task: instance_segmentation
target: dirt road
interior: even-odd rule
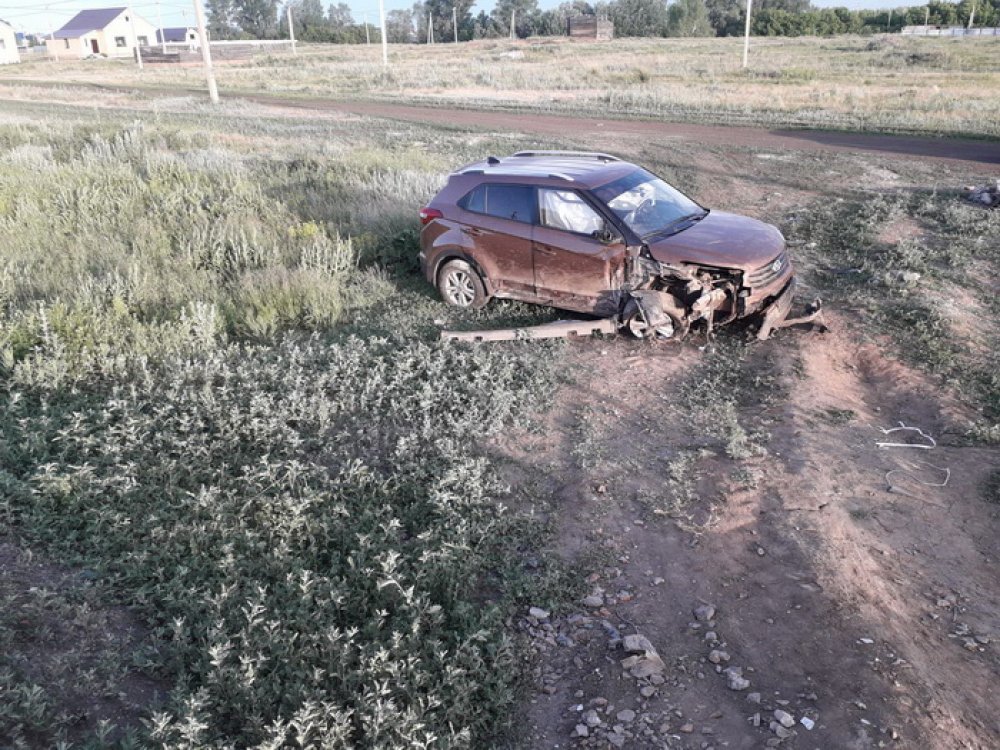
[[[989,165],[1000,165],[1000,141],[811,130],[775,129],[671,122],[655,120],[600,118],[582,116],[425,106],[361,100],[294,97],[223,90],[222,98],[250,101],[270,107],[317,112],[335,112],[468,129],[480,128],[572,137],[599,143],[606,139],[606,150],[615,151],[615,137],[656,139],[660,143],[676,140],[711,146],[742,146],[780,151],[855,152],[905,156]],[[72,82],[58,82],[43,78],[20,78],[21,83],[37,86],[80,87],[121,93],[138,92],[151,97],[204,96],[202,89],[189,87],[139,87]]]
[[[611,139],[618,135],[644,136],[661,140],[678,139],[707,145],[748,146],[762,149],[883,153],[989,164],[1000,164],[1000,142],[807,130],[768,130],[757,128],[692,124],[642,120],[599,119],[586,117],[493,111],[462,110],[349,100],[297,99],[249,96],[259,103],[306,109],[347,112],[368,116],[436,124],[466,129],[478,127],[553,135],[566,135],[593,140],[603,135]],[[610,140],[607,149],[614,151],[614,142]]]

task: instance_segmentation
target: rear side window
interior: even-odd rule
[[[533,187],[518,185],[484,184],[474,189],[459,201],[458,205],[465,210],[489,215],[494,217],[526,223],[533,223],[536,205]]]

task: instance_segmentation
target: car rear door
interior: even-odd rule
[[[480,185],[464,197],[459,204],[466,212],[475,215],[463,218],[462,229],[475,248],[475,259],[485,271],[494,289],[498,291],[509,291],[518,296],[533,297],[535,289],[532,250],[532,231],[536,213],[536,198],[533,186],[499,183],[487,183]]]
[[[600,238],[606,227],[605,218],[578,192],[573,190],[539,187],[538,192],[538,220],[533,233],[533,244],[536,293],[555,306],[600,314],[610,314],[617,311],[618,292],[624,278],[625,242],[619,237],[610,242]]]

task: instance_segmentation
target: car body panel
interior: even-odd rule
[[[666,273],[661,279],[685,279],[691,296],[700,283],[703,303],[708,305],[707,293],[719,288],[711,297],[712,310],[729,320],[765,309],[787,289],[794,273],[778,228],[752,218],[719,211],[709,211],[674,234],[651,237],[644,243],[592,191],[641,168],[626,162],[591,159],[581,155],[482,161],[466,166],[451,176],[445,188],[427,205],[443,213],[421,229],[421,266],[427,279],[435,285],[441,265],[453,256],[469,261],[481,275],[490,296],[506,297],[604,316],[623,312],[631,290],[664,284],[650,277]],[[601,238],[551,227],[525,223],[462,209],[458,201],[481,184],[508,184],[532,186],[545,187],[577,192],[604,218],[609,235]],[[705,313],[696,311],[691,320],[697,320]]]

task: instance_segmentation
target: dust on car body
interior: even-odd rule
[[[420,265],[427,280],[436,286],[447,303],[460,307],[480,308],[492,298],[509,298],[607,318],[641,339],[654,335],[682,339],[697,323],[707,331],[741,318],[760,316],[759,338],[766,339],[774,328],[815,319],[819,312],[819,303],[804,317],[788,320],[796,283],[783,235],[776,227],[748,217],[707,209],[644,168],[601,152],[523,151],[502,159],[494,157],[467,165],[451,175],[445,187],[421,212]]]

